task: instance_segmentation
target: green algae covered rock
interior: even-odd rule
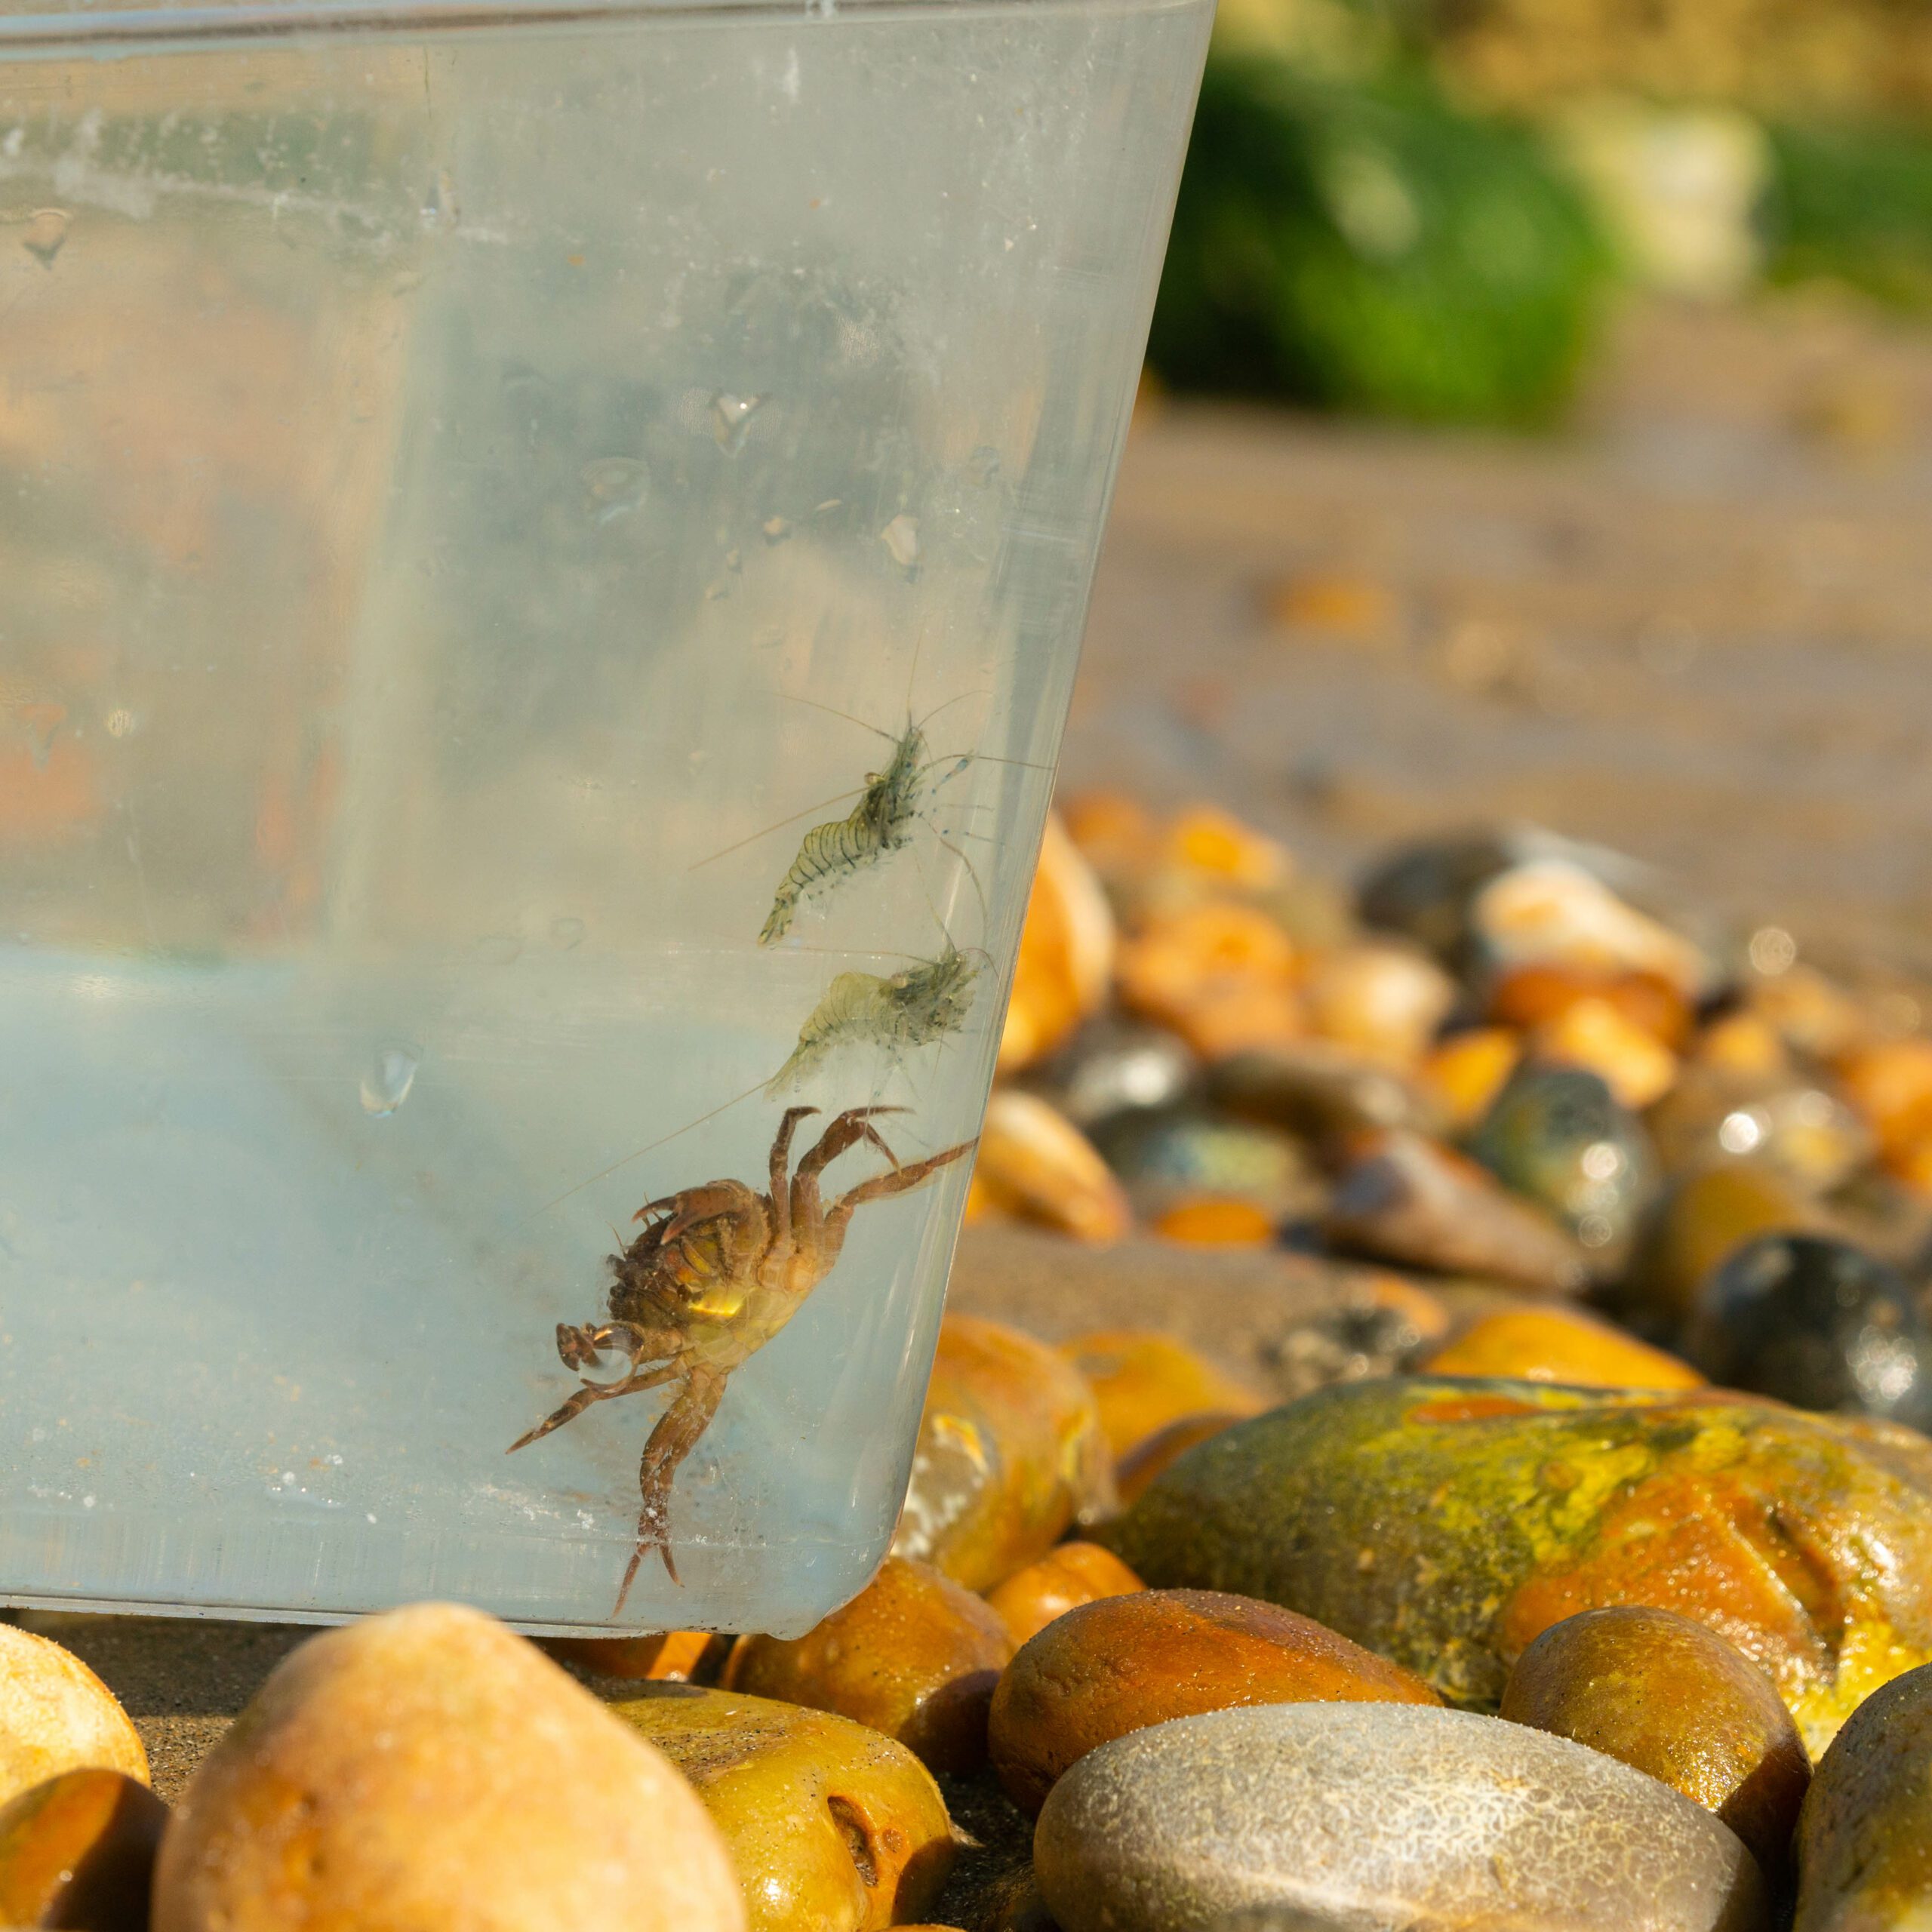
[[[1456,1703],[1494,1709],[1510,1664],[1542,1630],[1585,1609],[1627,1603],[1671,1609],[1712,1628],[1769,1672],[1814,1755],[1878,1684],[1932,1659],[1932,1442],[1909,1429],[1863,1419],[1818,1416],[1717,1390],[1647,1392],[1580,1389],[1518,1381],[1403,1377],[1333,1386],[1217,1435],[1180,1457],[1101,1537],[1153,1587],[1201,1587],[1258,1596],[1298,1611],[1418,1672]]]

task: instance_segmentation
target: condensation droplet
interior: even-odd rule
[[[557,949],[566,951],[574,950],[580,945],[586,934],[586,923],[582,918],[572,915],[561,915],[552,921],[549,931],[551,943]]]
[[[892,518],[879,534],[894,562],[909,571],[916,565],[919,552],[918,518],[903,512]]]
[[[714,437],[720,448],[728,455],[736,455],[743,446],[752,416],[770,398],[762,395],[742,396],[721,392],[713,397],[711,406]]]
[[[51,269],[65,243],[71,223],[70,214],[62,209],[49,208],[35,211],[29,217],[22,237],[22,246],[46,268]]]
[[[648,473],[644,463],[634,459],[614,457],[596,460],[585,465],[580,474],[586,512],[600,527],[636,510],[642,503],[648,490]]]
[[[408,1099],[422,1058],[420,1049],[410,1045],[390,1045],[379,1051],[362,1076],[359,1090],[361,1103],[366,1112],[377,1118],[386,1118],[395,1113]]]

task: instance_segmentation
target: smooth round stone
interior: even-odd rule
[[[1337,1184],[1321,1224],[1331,1246],[1411,1266],[1494,1279],[1548,1292],[1581,1288],[1588,1275],[1584,1251],[1550,1217],[1497,1183],[1491,1173],[1419,1134],[1392,1131],[1363,1143]]]
[[[1029,1075],[1029,1083],[1039,1090],[1078,1127],[1091,1133],[1098,1123],[1125,1114],[1173,1105],[1186,1098],[1195,1082],[1200,1063],[1186,1043],[1168,1029],[1108,1014],[1091,1021],[1056,1055]]]
[[[1763,1881],[1743,1843],[1707,1812],[1661,1783],[1580,1745],[1467,1712],[1410,1705],[1279,1705],[1217,1712],[1168,1723],[1106,1743],[1074,1765],[1049,1795],[1035,1833],[1035,1867],[1043,1896],[1065,1932],[1208,1932],[1237,1913],[1284,1910],[1295,1932],[1459,1932],[1475,1926],[1538,1932],[1761,1932],[1767,1922]]]
[[[1638,1218],[1655,1189],[1656,1164],[1644,1129],[1598,1074],[1578,1068],[1530,1065],[1521,1069],[1507,1082],[1473,1135],[1469,1150],[1507,1186],[1545,1208],[1588,1251],[1618,1251],[1628,1245]]]
[[[0,1923],[10,1927],[60,1927],[73,1932],[135,1932],[149,1924],[152,1864],[170,1814],[146,1785],[115,1770],[99,1767],[68,1771],[20,1795],[0,1810]]]
[[[1932,1332],[1899,1272],[1849,1241],[1823,1235],[1772,1234],[1759,1238],[1733,1253],[1701,1287],[1692,1314],[1685,1352],[1715,1383],[1776,1397],[1801,1408],[1874,1416],[1924,1429],[1932,1428]]]
[[[799,1638],[788,1640],[755,1634],[740,1638],[724,1675],[725,1688],[842,1715],[898,1740],[934,1770],[964,1774],[985,1762],[987,1706],[1014,1647],[1001,1617],[989,1604],[930,1564],[889,1556],[866,1589]]]
[[[994,1766],[1008,1793],[1023,1810],[1035,1811],[1068,1767],[1106,1741],[1177,1718],[1236,1706],[1318,1701],[1436,1704],[1438,1697],[1420,1677],[1307,1617],[1247,1597],[1211,1591],[1174,1590],[1115,1597],[1070,1611],[1024,1644],[1002,1677],[993,1703],[989,1740]]]
[[[1429,1374],[1518,1378],[1577,1386],[1649,1389],[1684,1389],[1701,1386],[1703,1379],[1684,1362],[1603,1322],[1565,1308],[1506,1309],[1480,1318],[1423,1365]]]
[[[1214,1411],[1252,1415],[1269,1405],[1261,1392],[1165,1332],[1148,1329],[1110,1329],[1084,1332],[1063,1344],[1062,1349],[1092,1388],[1110,1451],[1116,1459],[1183,1417]]]
[[[1280,1128],[1258,1122],[1225,1118],[1187,1104],[1117,1115],[1092,1129],[1093,1142],[1143,1215],[1154,1217],[1178,1202],[1206,1195],[1252,1203],[1275,1219],[1309,1209],[1320,1200],[1323,1189],[1298,1141]]]
[[[745,1932],[744,1903],[726,1846],[689,1784],[670,1763],[536,1648],[485,1615],[451,1604],[423,1604],[375,1616],[308,1640],[284,1660],[193,1774],[164,1837],[155,1872],[152,1932],[430,1932],[431,1928],[515,1927],[517,1932]]]
[[[1820,1763],[1802,1810],[1794,1845],[1800,1884],[1794,1932],[1919,1932],[1932,1921],[1932,1666],[1924,1666],[1895,1678],[1878,1690],[1853,1714]]]
[[[746,1932],[878,1932],[934,1909],[955,1858],[955,1840],[942,1795],[932,1777],[908,1749],[879,1732],[832,1713],[737,1693],[658,1684],[613,1703],[612,1712],[635,1728],[688,1780],[728,1845],[746,1906]]]
[[[1042,1558],[1011,1576],[987,1595],[986,1604],[1001,1620],[1014,1647],[1023,1645],[1050,1623],[1081,1605],[1144,1589],[1141,1580],[1115,1556],[1098,1544],[1077,1540],[1062,1543]]]
[[[106,1687],[81,1660],[51,1639],[16,1628],[0,1624],[0,1804],[66,1770],[99,1766],[119,1771],[145,1785],[149,1780],[146,1752],[131,1721]]]
[[[1049,1345],[999,1323],[951,1315],[943,1323],[920,1427],[909,1492],[894,1537],[893,1554],[930,1562],[974,1592],[990,1588],[1050,1549],[1072,1525],[1105,1515],[1113,1501],[1112,1463],[1093,1393],[1080,1374]]]
[[[1769,1675],[1712,1629],[1667,1610],[1631,1604],[1587,1611],[1553,1625],[1532,1642],[1513,1666],[1500,1709],[1503,1718],[1585,1744],[1664,1782],[1721,1818],[1751,1849],[1768,1879],[1783,1884],[1793,1829],[1811,1776],[1810,1761],[1794,1722]]]

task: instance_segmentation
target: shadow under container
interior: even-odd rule
[[[886,1546],[904,1492],[939,1312],[1210,18],[1204,0],[805,6],[536,4],[414,8],[297,5],[0,13],[0,1600],[318,1620],[422,1597],[466,1599],[534,1630],[805,1627],[862,1585]],[[587,1382],[629,1383],[544,1436],[505,1452]],[[795,1176],[769,1198],[771,1148],[790,1106]]]

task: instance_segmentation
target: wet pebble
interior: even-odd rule
[[[1310,1027],[1318,1035],[1353,1049],[1375,1061],[1406,1067],[1418,1061],[1457,999],[1457,986],[1422,950],[1384,940],[1371,940],[1324,949],[1309,962],[1302,990]]]
[[[1081,1021],[1095,1012],[1106,998],[1113,968],[1116,940],[1112,912],[1098,879],[1056,816],[1048,816],[1017,955],[998,1057],[999,1066],[1008,1072],[1030,1065],[1063,1043]]]
[[[1189,1103],[1170,1108],[1137,1110],[1111,1117],[1093,1128],[1094,1144],[1123,1184],[1142,1217],[1153,1220],[1176,1205],[1205,1197],[1251,1204],[1273,1221],[1308,1211],[1318,1203],[1325,1191],[1297,1140],[1272,1124],[1217,1115]]]
[[[1591,872],[1566,857],[1534,858],[1491,878],[1475,895],[1469,907],[1469,928],[1481,955],[1495,972],[1534,963],[1586,973],[1651,975],[1693,1002],[1712,983],[1712,964],[1697,946],[1632,906]]]
[[[1810,1777],[1810,1762],[1791,1716],[1766,1673],[1707,1627],[1662,1608],[1623,1605],[1586,1611],[1553,1626],[1532,1642],[1512,1667],[1500,1709],[1502,1717],[1586,1745],[1657,1778],[1718,1816],[1745,1842],[1774,1887],[1784,1884],[1791,1838]]]
[[[1081,1131],[1039,1097],[1018,1088],[996,1090],[989,1101],[976,1155],[973,1183],[975,1206],[1032,1220],[1097,1245],[1121,1239],[1132,1226],[1133,1213],[1127,1195],[1101,1154]]]
[[[66,1770],[93,1766],[118,1770],[144,1784],[149,1780],[146,1755],[134,1724],[108,1689],[80,1659],[48,1638],[0,1624],[0,1803]]]
[[[1751,1159],[1781,1174],[1791,1185],[1814,1196],[1835,1187],[1871,1158],[1875,1143],[1869,1131],[1850,1108],[1819,1085],[1788,1075],[1747,1077],[1724,1069],[1691,1069],[1670,1094],[1651,1109],[1647,1121],[1660,1157],[1672,1170],[1682,1172],[1718,1161]]]
[[[1318,1701],[1438,1703],[1437,1694],[1418,1677],[1306,1618],[1253,1598],[1210,1591],[1177,1590],[1118,1596],[1069,1612],[1024,1644],[1003,1675],[994,1701],[990,1739],[993,1764],[1005,1789],[1023,1810],[1035,1812],[1068,1767],[1107,1740],[1174,1718],[1239,1706]]]
[[[1066,1048],[1034,1072],[1029,1081],[1076,1125],[1090,1134],[1097,1124],[1137,1111],[1169,1107],[1187,1097],[1198,1076],[1198,1061],[1187,1045],[1168,1029],[1106,1014],[1085,1026]]]
[[[680,1631],[618,1638],[556,1638],[546,1640],[543,1647],[560,1660],[599,1675],[627,1679],[678,1682],[714,1681],[721,1669],[731,1641],[711,1632]]]
[[[1062,1350],[1092,1389],[1109,1448],[1116,1459],[1176,1420],[1209,1411],[1250,1415],[1269,1405],[1263,1392],[1164,1331],[1141,1329],[1098,1330],[1074,1337]]]
[[[1205,1932],[1235,1912],[1287,1909],[1297,1932],[1363,1932],[1369,1927],[1518,1926],[1593,1932],[1760,1932],[1767,1922],[1762,1881],[1740,1841],[1706,1812],[1660,1783],[1571,1742],[1462,1712],[1403,1706],[1280,1705],[1192,1716],[1105,1743],[1072,1767],[1046,1800],[1035,1841],[1041,1893],[1066,1932]]]
[[[872,1583],[858,1596],[796,1640],[750,1635],[740,1639],[725,1671],[724,1687],[842,1715],[901,1742],[934,1770],[961,1774],[985,1761],[987,1710],[997,1679],[1014,1647],[1002,1619],[987,1603],[928,1564],[889,1556]]]
[[[533,1646],[476,1611],[427,1604],[390,1613],[311,1639],[286,1658],[192,1777],[164,1840],[155,1873],[152,1932],[399,1932],[404,1927],[511,1924],[527,1932],[740,1932],[745,1914],[724,1844],[683,1777]]]
[[[1441,1124],[1441,1111],[1432,1096],[1409,1074],[1376,1063],[1330,1041],[1309,1040],[1282,1043],[1232,1055],[1209,1069],[1208,1094],[1213,1104],[1239,1116],[1267,1121],[1320,1144],[1335,1144],[1354,1135],[1380,1129],[1407,1128],[1430,1133]]]
[[[1816,1416],[1722,1391],[1586,1391],[1524,1380],[1460,1381],[1417,1377],[1339,1385],[1238,1426],[1180,1456],[1121,1516],[1095,1534],[1152,1586],[1235,1590],[1297,1610],[1419,1672],[1454,1702],[1494,1706],[1511,1663],[1543,1630],[1579,1611],[1623,1602],[1666,1606],[1709,1625],[1770,1672],[1813,1752],[1877,1684],[1932,1657],[1932,1444],[1912,1431],[1870,1419]],[[1791,1583],[1793,1550],[1805,1566]]]
[[[1623,1292],[1625,1301],[1673,1332],[1687,1318],[1701,1284],[1729,1254],[1754,1237],[1774,1231],[1801,1232],[1817,1226],[1820,1211],[1783,1175],[1760,1161],[1740,1161],[1694,1170],[1672,1182],[1639,1244]]]
[[[986,1602],[1005,1626],[1010,1641],[1016,1650],[1053,1621],[1081,1604],[1141,1590],[1145,1586],[1121,1560],[1098,1544],[1077,1540],[1062,1544],[1036,1562],[1016,1573],[988,1594]]]
[[[1818,1765],[1804,1804],[1794,1846],[1799,1883],[1794,1932],[1917,1932],[1932,1920],[1932,1666],[1912,1670],[1884,1686],[1855,1712]]]
[[[1530,1065],[1517,1072],[1504,1087],[1470,1140],[1470,1152],[1506,1185],[1547,1211],[1588,1251],[1614,1256],[1626,1252],[1656,1186],[1656,1162],[1643,1127],[1597,1073],[1574,1067]]]
[[[971,1590],[984,1591],[1048,1551],[1072,1526],[1103,1515],[1113,1503],[1112,1462],[1093,1392],[1075,1369],[1049,1346],[1002,1324],[960,1315],[943,1321],[918,1438],[910,1487],[894,1540],[893,1553],[932,1563]]]
[[[1523,1049],[1521,1034],[1506,1026],[1473,1028],[1452,1034],[1426,1057],[1419,1070],[1419,1078],[1440,1104],[1446,1125],[1451,1130],[1468,1129],[1482,1118],[1520,1063]]]
[[[1124,1506],[1133,1502],[1164,1470],[1186,1451],[1247,1418],[1246,1413],[1208,1411],[1181,1417],[1143,1440],[1118,1461],[1115,1474],[1118,1501]]]
[[[1686,1336],[1686,1352],[1712,1380],[1813,1409],[1881,1417],[1921,1429],[1932,1428],[1932,1332],[1905,1280],[1896,1269],[1848,1241],[1823,1235],[1771,1233],[1738,1248],[1712,1273],[1699,1293]]]
[[[11,1927],[60,1927],[74,1932],[146,1932],[153,1864],[169,1813],[146,1785],[115,1770],[91,1767],[68,1771],[23,1792],[0,1810],[0,1924]]]
[[[1469,915],[1472,903],[1481,888],[1523,856],[1518,841],[1503,834],[1480,832],[1459,838],[1432,839],[1397,848],[1379,860],[1360,881],[1357,896],[1361,917],[1371,927],[1407,936],[1456,968],[1464,962],[1470,940]]]
[[[1298,958],[1296,946],[1277,922],[1256,907],[1216,900],[1152,913],[1120,947],[1118,993],[1128,1011],[1172,1028],[1198,1053],[1214,1060],[1251,1048],[1296,1039],[1306,1030],[1297,983]]]
[[[1524,1308],[1504,1310],[1480,1318],[1423,1365],[1427,1374],[1464,1377],[1520,1378],[1572,1386],[1682,1389],[1701,1386],[1704,1379],[1684,1361],[1602,1321],[1567,1309]]]
[[[873,1932],[933,1909],[952,1865],[957,1846],[943,1800],[931,1776],[904,1746],[839,1715],[738,1693],[657,1685],[611,1707],[688,1777],[729,1849],[746,1900],[749,1932]]]
[[[1417,1134],[1390,1132],[1367,1143],[1341,1177],[1322,1223],[1324,1235],[1334,1247],[1444,1272],[1484,1276],[1549,1292],[1576,1289],[1586,1278],[1583,1254],[1550,1219],[1502,1188],[1484,1170]]]
[[[1636,1111],[1647,1108],[1672,1091],[1678,1075],[1678,1061],[1650,1033],[1605,1001],[1582,1001],[1528,1035],[1528,1050],[1535,1057],[1553,1064],[1573,1066],[1593,1072],[1604,1081],[1620,1103]]]

